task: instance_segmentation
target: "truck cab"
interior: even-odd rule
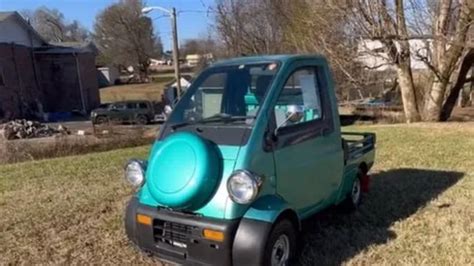
[[[339,117],[333,79],[326,58],[316,55],[275,55],[232,59],[216,63],[203,71],[191,85],[173,110],[152,147],[147,161],[131,159],[125,167],[125,177],[137,191],[131,198],[125,213],[125,227],[129,239],[142,250],[155,254],[162,259],[182,264],[227,265],[287,265],[294,259],[298,234],[301,228],[301,221],[330,206],[341,204],[352,210],[359,205],[363,193],[367,191],[369,178],[368,173],[374,162],[375,135],[371,133],[341,133]]]

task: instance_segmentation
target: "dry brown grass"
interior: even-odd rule
[[[0,141],[0,164],[24,162],[25,161],[59,157],[105,151],[124,148],[142,146],[153,142],[155,136],[144,136],[144,134],[135,131],[133,135],[112,135],[99,138],[91,135],[85,136],[64,136],[22,140]]]
[[[113,86],[100,89],[100,97],[102,103],[130,100],[142,100],[161,101],[161,96],[166,82],[161,82],[157,83],[135,84],[129,84]]]
[[[301,240],[301,251],[299,263],[305,265],[336,265],[340,264],[359,265],[472,265],[474,261],[474,211],[472,207],[474,186],[474,138],[469,126],[455,126],[450,127],[406,126],[378,126],[352,127],[345,130],[366,130],[376,132],[378,138],[376,163],[372,187],[359,212],[352,214],[342,214],[336,209],[328,210],[305,222],[305,232]],[[127,159],[133,157],[145,158],[149,150],[147,146],[100,153],[0,166],[0,254],[0,264],[152,264],[157,262],[140,253],[130,246],[124,234],[122,218],[125,203],[133,192],[124,182],[122,176],[122,166]]]

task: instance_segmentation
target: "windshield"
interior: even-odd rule
[[[226,122],[226,124],[240,122],[251,124],[256,116],[260,106],[263,102],[265,94],[273,79],[277,71],[278,67],[278,63],[269,63],[212,67],[202,73],[192,84],[188,91],[176,107],[168,122],[175,125],[183,125],[208,122],[212,123],[219,122]]]

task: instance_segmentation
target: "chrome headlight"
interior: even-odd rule
[[[135,160],[137,159],[133,159],[129,161],[128,161],[125,167],[125,179],[134,187],[139,187],[144,183],[145,179],[145,173],[147,165],[147,161]]]
[[[227,188],[231,199],[235,202],[241,204],[247,204],[254,200],[259,192],[259,188],[262,182],[262,178],[248,171],[244,170],[237,170],[231,174],[227,182]]]

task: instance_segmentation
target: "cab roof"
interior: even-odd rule
[[[247,56],[228,59],[218,61],[211,66],[228,66],[233,65],[248,64],[268,62],[275,62],[275,61],[283,63],[289,63],[293,61],[305,59],[316,60],[320,60],[325,58],[321,55],[317,54],[307,54],[303,55],[301,54],[297,55],[293,54],[281,54],[277,55],[273,55],[251,56]]]

